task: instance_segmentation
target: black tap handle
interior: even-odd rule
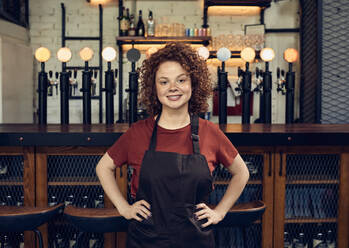
[[[98,70],[94,70],[94,78],[97,78],[98,72]]]
[[[69,74],[69,79],[72,75],[72,71],[70,69]]]
[[[58,79],[59,75],[59,72],[56,72],[55,74],[55,78]]]
[[[56,95],[58,95],[58,84],[55,84],[56,91]]]
[[[52,78],[53,72],[51,69],[49,72],[49,77]]]
[[[93,75],[93,70],[91,68],[89,71],[91,78]]]
[[[281,78],[280,77],[280,69],[281,68],[277,67],[277,79]]]
[[[119,69],[115,69],[114,72],[114,77],[117,78],[118,70]]]
[[[256,68],[256,78],[258,78],[260,74],[259,68],[257,66]]]
[[[77,75],[77,69],[74,69],[74,79],[76,79]]]
[[[281,70],[281,76],[284,77],[285,75],[285,71],[283,70]]]
[[[239,78],[242,74],[242,70],[239,66],[238,68],[238,76]]]

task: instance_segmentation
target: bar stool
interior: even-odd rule
[[[43,248],[43,242],[41,232],[36,228],[39,226],[47,222],[57,215],[63,212],[64,204],[59,204],[52,207],[27,207],[5,206],[0,206],[0,232],[13,232],[34,231],[38,237],[39,243],[39,248]]]
[[[237,227],[242,229],[244,246],[246,247],[247,237],[247,227],[253,224],[256,220],[260,219],[265,211],[266,207],[265,203],[259,200],[257,201],[237,204],[232,207],[226,215],[224,219],[215,226],[215,228],[228,227]]]
[[[123,218],[115,208],[81,208],[70,205],[64,209],[64,215],[68,221],[74,225],[80,232],[77,238],[78,247],[80,247],[80,241],[85,233],[97,233],[120,232],[127,232],[128,222],[124,217]]]

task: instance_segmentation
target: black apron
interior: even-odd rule
[[[207,219],[199,221],[193,216],[196,211],[195,205],[202,202],[206,203],[208,196],[212,189],[212,177],[205,157],[200,152],[198,130],[198,124],[199,120],[196,115],[191,116],[191,132],[193,144],[193,154],[186,155],[170,152],[155,151],[157,138],[157,125],[160,115],[159,113],[154,127],[150,143],[149,148],[145,153],[140,170],[139,187],[136,197],[136,201],[144,199],[152,206],[150,210],[152,214],[148,219],[144,219],[140,222],[132,219],[129,224],[127,240],[127,248],[188,248],[210,248],[214,247],[214,237],[211,227],[202,228],[201,224],[205,223]]]

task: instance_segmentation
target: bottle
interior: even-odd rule
[[[294,243],[293,248],[307,248],[307,245],[305,240],[305,236],[303,232],[300,232],[298,235],[297,239],[295,239]]]
[[[4,248],[12,248],[11,244],[10,243],[9,237],[6,235],[4,235],[3,239],[3,243],[1,247]]]
[[[151,36],[151,37],[155,36],[155,23],[153,18],[153,14],[152,11],[149,11],[149,14],[147,22],[147,36]]]
[[[128,34],[129,21],[128,21],[125,8],[123,6],[123,13],[120,19],[120,36],[127,36]]]
[[[88,200],[89,200],[87,195],[84,195],[82,198],[82,208],[88,208]]]
[[[328,230],[327,232],[326,239],[326,243],[328,248],[335,248],[336,246],[336,242],[335,235],[332,230]]]
[[[317,233],[313,240],[313,248],[327,248],[326,242],[325,242],[323,234],[320,232],[318,233]]]
[[[69,248],[76,248],[77,244],[76,246],[77,239],[77,235],[75,232],[69,241]]]
[[[288,232],[284,232],[284,248],[292,248],[292,245],[291,238]]]
[[[68,195],[65,201],[65,206],[72,205],[74,204],[74,195],[72,194],[70,195]]]
[[[142,10],[139,10],[139,14],[138,21],[136,29],[136,35],[139,36],[144,36],[145,34],[145,28],[144,23],[142,19]]]
[[[56,197],[57,196],[52,195],[54,196],[51,196],[48,206],[50,207],[54,206],[58,204]]]
[[[104,208],[104,196],[102,195],[98,195],[98,197],[95,201],[95,208]]]
[[[20,248],[24,248],[24,234],[22,233],[20,233],[18,239],[18,247]]]
[[[64,241],[64,240],[61,234],[59,233],[57,233],[54,241],[54,248],[64,248],[66,247]]]
[[[129,36],[136,36],[136,29],[134,21],[134,17],[132,14],[130,17],[130,23],[128,33]]]

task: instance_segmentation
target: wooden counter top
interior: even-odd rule
[[[98,124],[87,125],[77,124],[64,125],[54,124],[43,125],[25,124],[0,124],[0,146],[110,146],[129,128],[129,124],[116,124],[112,125]],[[302,145],[349,145],[349,124],[291,124],[287,125],[281,124],[229,124],[225,125],[219,125],[221,129],[232,142],[235,146],[264,146],[285,145],[289,146]]]

